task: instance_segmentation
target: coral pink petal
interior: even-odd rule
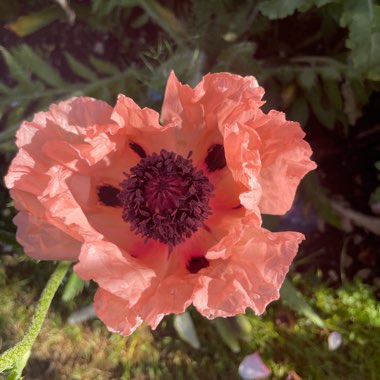
[[[145,260],[138,260],[119,250],[117,246],[104,242],[93,242],[89,244],[84,244],[80,255],[79,262],[75,267],[75,272],[81,277],[87,280],[92,279],[98,283],[101,289],[100,294],[96,301],[96,310],[99,316],[111,330],[119,331],[123,334],[132,331],[137,320],[141,319],[147,322],[152,328],[156,328],[159,323],[165,315],[173,313],[182,313],[191,303],[195,284],[188,281],[182,274],[176,275],[165,275],[170,266],[169,261],[166,268],[160,266],[166,260],[170,261],[166,249],[166,257],[159,254],[160,262],[157,268],[151,268],[141,265]],[[108,309],[102,303],[119,302],[122,306],[116,311],[112,312],[111,319],[123,320],[123,328],[111,321],[107,321],[110,317],[101,311]],[[151,250],[149,254],[157,254]],[[156,262],[151,259],[150,264]]]
[[[168,125],[172,124],[176,126],[177,132],[175,139],[175,148],[177,152],[185,156],[191,151],[193,160],[196,165],[200,167],[206,157],[208,148],[215,143],[221,143],[221,137],[216,129],[210,129],[205,122],[205,111],[202,104],[202,99],[190,86],[180,83],[172,71],[168,79],[161,113],[163,124]]]
[[[258,87],[257,81],[252,77],[248,77],[244,78],[240,76],[227,73],[211,74],[206,75],[200,83],[193,89],[187,85],[182,85],[178,80],[172,71],[168,79],[162,110],[162,119],[164,124],[173,123],[178,126],[180,130],[176,142],[176,149],[182,154],[190,149],[193,153],[193,160],[196,165],[200,166],[206,157],[208,148],[214,144],[223,144],[223,140],[218,128],[217,114],[222,113],[224,116],[232,110],[236,102],[239,102],[241,97],[251,95],[259,105],[263,103],[260,100],[263,93],[262,89]],[[193,144],[192,141],[197,141],[197,144]]]
[[[88,131],[87,128],[103,123],[107,126],[112,123],[110,118],[112,109],[108,104],[102,101],[91,98],[81,97],[74,97],[70,99],[51,106],[47,112],[40,112],[35,115],[32,122],[24,122],[16,134],[16,143],[18,147],[33,147],[42,146],[45,141],[50,140],[63,140],[73,144],[79,143],[83,142]]]
[[[168,276],[161,281],[154,290],[154,294],[149,294],[149,298],[142,299],[135,309],[145,322],[146,322],[154,329],[156,328],[165,315],[174,314],[182,314],[191,303],[195,286],[193,282],[185,280],[186,278],[178,276]]]
[[[62,114],[61,119],[56,116],[57,120],[61,120],[65,123],[66,119],[70,125],[82,128],[90,128],[94,126],[107,125],[111,122],[110,118],[112,111],[112,107],[103,101],[87,97],[80,97],[76,98],[72,98],[68,100],[52,106],[51,111],[54,115]],[[80,134],[88,131],[85,130],[78,133]]]
[[[87,238],[90,240],[99,239],[103,236],[91,226],[83,210],[78,205],[67,184],[67,180],[71,175],[71,171],[60,166],[52,166],[49,171],[52,179],[51,180],[41,196],[38,198],[45,210],[45,216],[48,221],[57,227],[65,231],[73,237],[79,240]]]
[[[75,267],[75,272],[81,277],[86,280],[92,279],[98,283],[100,287],[117,296],[125,299],[130,307],[137,303],[145,290],[150,288],[156,279],[156,273],[151,268],[144,266],[137,260],[127,254],[125,254],[115,245],[109,242],[103,241],[95,241],[91,243],[84,243],[79,258],[79,262]]]
[[[122,335],[129,336],[134,332],[136,328],[140,326],[143,321],[129,306],[125,299],[118,297],[107,291],[99,287],[95,295],[94,302],[94,308],[97,315],[100,318],[110,331],[118,333]]]
[[[303,140],[304,134],[298,123],[286,121],[284,113],[272,111],[261,121],[261,125],[255,128],[262,142],[260,150],[260,155],[262,163],[262,168],[258,179],[262,188],[262,195],[259,206],[262,213],[273,214],[284,214],[289,210],[293,202],[296,190],[299,183],[306,173],[316,168],[316,164],[310,159],[312,152],[308,143]]]
[[[255,78],[251,76],[245,77],[228,73],[207,74],[200,83],[194,88],[195,97],[202,103],[204,110],[204,116],[209,127],[218,127],[217,121],[226,117],[231,113],[242,100],[248,97],[259,105],[263,104],[261,98],[264,92],[259,86]]]
[[[302,234],[294,232],[284,232],[272,233],[266,230],[247,226],[228,241],[229,245],[224,247],[226,259],[210,260],[210,269],[204,272],[199,278],[199,286],[194,297],[194,304],[201,313],[209,318],[232,316],[238,313],[243,313],[247,307],[252,308],[256,314],[262,314],[268,303],[279,298],[279,290],[291,263],[298,250],[298,246],[303,238]]]
[[[50,179],[46,172],[48,170],[48,166],[41,160],[36,162],[28,151],[22,148],[20,148],[19,152],[13,160],[10,166],[7,174],[4,179],[5,184],[8,189],[16,188],[23,191],[27,192],[36,196],[42,193],[47,185]]]
[[[261,168],[261,162],[259,153],[259,149],[261,145],[261,141],[257,133],[252,129],[244,125],[240,125],[239,123],[235,123],[232,125],[226,124],[223,129],[225,153],[228,166],[231,171],[235,181],[242,183],[248,188],[252,188],[253,187],[258,174]]]
[[[148,156],[154,152],[160,152],[161,149],[165,149],[168,151],[174,151],[176,136],[174,125],[170,124],[162,127],[159,123],[159,115],[157,112],[147,108],[142,109],[131,99],[123,95],[119,95],[117,102],[112,115],[112,118],[121,128],[119,132],[128,136],[129,143],[137,143],[145,152]]]
[[[235,181],[230,171],[226,168],[222,170],[218,170],[214,172],[209,174],[208,178],[214,187],[214,197],[211,199],[210,204],[214,209],[220,210],[227,211],[240,205],[240,200],[239,198],[241,193],[246,191],[246,187],[242,184]]]
[[[156,282],[156,286],[148,287],[135,304],[131,305],[131,302],[124,297],[117,296],[101,287],[98,291],[102,296],[98,295],[95,299],[95,309],[98,315],[107,325],[110,330],[119,332],[124,335],[129,335],[135,328],[137,323],[142,320],[149,324],[154,330],[157,327],[165,315],[176,313],[176,314],[183,313],[191,303],[194,288],[194,284],[185,280],[184,278],[170,276]],[[107,309],[111,302],[117,302],[119,307],[111,311]]]
[[[43,219],[35,217],[29,213],[21,211],[16,216],[13,221],[17,227],[17,232],[16,237],[18,241],[23,247],[26,254],[38,260],[77,260],[81,247],[81,243],[47,222]]]
[[[47,259],[74,259],[78,257],[80,243],[84,238],[99,239],[102,235],[92,228],[68,187],[68,183],[74,171],[81,169],[83,174],[89,174],[89,167],[100,161],[114,149],[115,144],[107,138],[105,133],[113,122],[110,118],[112,109],[107,103],[90,98],[83,97],[70,99],[51,106],[47,112],[37,113],[31,122],[24,122],[16,134],[19,151],[10,166],[5,182],[22,213],[17,220],[19,224],[18,239],[23,242],[32,256]],[[86,135],[92,127],[92,138]],[[61,248],[57,247],[61,239]],[[47,249],[50,243],[51,250]]]

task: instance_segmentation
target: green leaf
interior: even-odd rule
[[[323,321],[307,302],[303,295],[298,291],[290,280],[286,279],[285,280],[280,290],[281,298],[291,308],[295,311],[302,314],[306,317],[312,322],[321,328],[325,328],[325,325]]]
[[[310,68],[305,68],[300,71],[300,72],[297,77],[298,82],[300,86],[308,90],[313,88],[315,86],[317,77],[315,72],[316,71]]]
[[[145,12],[149,15],[151,19],[155,22],[169,34],[180,46],[183,45],[183,40],[187,37],[186,31],[184,27],[181,22],[177,19],[174,13],[169,9],[165,7],[155,0],[140,0],[137,4],[143,8]]]
[[[330,80],[334,80],[339,81],[341,78],[341,73],[338,68],[331,65],[330,66],[326,66],[319,68],[319,72],[322,78],[325,79]]]
[[[379,80],[380,50],[380,5],[375,4],[372,0],[363,1],[351,0],[345,0],[343,3],[343,11],[340,20],[341,27],[347,27],[349,31],[349,35],[345,46],[351,50],[351,57],[354,67],[361,72],[368,78],[374,80]]]
[[[261,13],[270,19],[274,20],[277,19],[282,19],[292,15],[295,11],[304,12],[308,11],[311,7],[321,7],[334,2],[337,0],[266,0],[259,4],[258,8]]]
[[[329,100],[332,106],[339,111],[342,111],[343,107],[343,102],[341,92],[337,82],[332,80],[323,80],[323,88],[328,100]]]
[[[132,7],[137,5],[138,1],[139,0],[93,0],[91,5],[92,9],[92,13],[96,14],[100,17],[103,17],[109,14],[115,10],[115,9],[123,7]]]
[[[320,122],[328,128],[331,129],[334,127],[336,119],[336,111],[330,108],[325,104],[326,102],[324,98],[322,98],[321,90],[319,86],[315,86],[314,88],[306,92],[306,96],[312,109],[314,114]]]
[[[253,56],[254,56],[257,47],[256,43],[252,42],[244,41],[246,42],[238,42],[233,44],[226,49],[221,52],[217,59],[217,63],[213,70],[214,71],[232,71],[239,70],[240,72],[244,71],[248,72],[252,71]]]
[[[307,102],[304,97],[298,96],[295,100],[290,107],[288,112],[287,113],[289,120],[293,120],[297,121],[303,126],[305,126],[308,120],[309,116],[309,108]]]
[[[13,367],[11,373],[7,376],[5,380],[21,380],[23,379],[22,374],[22,372],[30,356],[31,352],[29,349],[23,356],[15,365],[14,369]]]
[[[53,87],[57,87],[64,86],[65,83],[57,70],[56,70],[48,63],[35,52],[34,52],[32,48],[24,44],[17,48],[12,51],[15,56],[28,69],[34,74],[42,80]]]
[[[90,62],[92,65],[99,73],[109,75],[115,75],[116,73],[120,73],[120,71],[117,66],[116,66],[109,62],[104,60],[102,60],[93,56],[90,56]]]
[[[222,339],[225,344],[229,347],[232,352],[236,353],[240,352],[240,347],[239,342],[237,338],[237,333],[229,322],[227,318],[217,318],[212,321],[212,322],[215,326],[217,330],[218,333]]]
[[[99,88],[99,95],[95,97],[98,98],[109,103],[113,103],[115,100],[115,93],[123,93],[123,91],[117,91],[114,93],[112,93],[109,87],[105,86]]]
[[[190,314],[186,311],[185,313],[178,315],[174,315],[174,327],[180,338],[191,345],[195,349],[199,349],[201,345],[192,319]]]
[[[6,24],[5,27],[15,33],[20,37],[24,37],[48,25],[59,18],[64,15],[64,14],[60,8],[56,6],[53,6],[31,13],[27,15],[21,16],[14,22]]]
[[[285,18],[293,14],[298,8],[304,4],[304,0],[265,0],[258,5],[258,8],[261,13],[267,17],[272,20]]]
[[[61,299],[65,302],[67,302],[73,299],[79,294],[81,293],[85,285],[85,281],[83,280],[79,277],[73,272],[69,277],[68,282],[66,283]]]
[[[194,85],[200,81],[202,74],[202,66],[204,57],[199,50],[179,50],[168,59],[168,60],[164,62],[158,67],[157,66],[151,76],[151,83],[158,83],[155,87],[160,91],[165,88],[165,81],[173,67],[176,69],[176,75],[184,82]]]
[[[245,340],[252,335],[252,326],[250,323],[248,318],[243,314],[238,314],[232,319],[237,326],[238,328],[238,332],[240,337]]]
[[[365,105],[368,103],[370,92],[366,86],[364,85],[363,81],[358,78],[349,78],[351,79],[349,83],[352,89],[353,93],[353,94],[359,103],[359,105],[363,107]]]
[[[96,74],[90,69],[85,65],[69,53],[68,52],[64,52],[65,57],[72,71],[81,78],[86,80],[89,81],[95,81],[97,78]]]
[[[28,106],[28,102],[22,101],[24,102],[18,102],[18,104],[14,104],[8,114],[7,120],[7,124],[10,126],[16,125],[17,126],[23,118],[25,114],[26,108]]]
[[[305,12],[309,10],[310,8],[314,6],[320,8],[318,7],[322,7],[330,3],[333,3],[337,1],[335,0],[304,0],[303,3],[304,4],[297,9],[301,12]]]
[[[0,51],[9,70],[12,76],[20,85],[24,85],[26,87],[30,87],[31,85],[31,80],[29,74],[16,58],[7,50],[2,46],[0,46]]]

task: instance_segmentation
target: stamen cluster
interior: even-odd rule
[[[147,238],[159,241],[168,245],[170,250],[190,236],[200,228],[211,213],[209,202],[214,188],[202,171],[194,168],[192,160],[162,149],[159,154],[154,153],[141,159],[139,163],[131,169],[129,173],[124,174],[128,177],[121,184],[122,189],[119,196],[123,209],[123,219],[131,224],[131,230]]]

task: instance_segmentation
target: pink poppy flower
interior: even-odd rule
[[[272,111],[267,114],[261,110],[263,91],[254,78],[223,73],[206,75],[194,89],[180,83],[173,73],[169,77],[160,120],[158,113],[150,109],[142,109],[129,98],[120,95],[114,108],[101,101],[89,98],[73,98],[50,107],[49,111],[36,114],[33,121],[23,123],[17,134],[18,152],[5,179],[19,213],[14,219],[18,227],[17,238],[24,247],[27,254],[37,259],[68,260],[78,261],[74,271],[84,279],[96,281],[99,286],[95,298],[95,312],[110,330],[129,335],[145,320],[154,329],[164,316],[171,313],[182,313],[191,303],[207,318],[235,315],[250,307],[258,314],[263,313],[267,304],[279,297],[279,290],[303,235],[296,232],[271,232],[261,227],[261,213],[283,214],[290,208],[297,187],[302,177],[317,166],[310,160],[311,150],[298,123],[286,121],[283,113]]]

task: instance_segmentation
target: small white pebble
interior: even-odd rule
[[[330,351],[333,351],[337,349],[341,346],[342,342],[342,337],[340,333],[336,332],[333,332],[329,334],[328,339],[328,347]]]

